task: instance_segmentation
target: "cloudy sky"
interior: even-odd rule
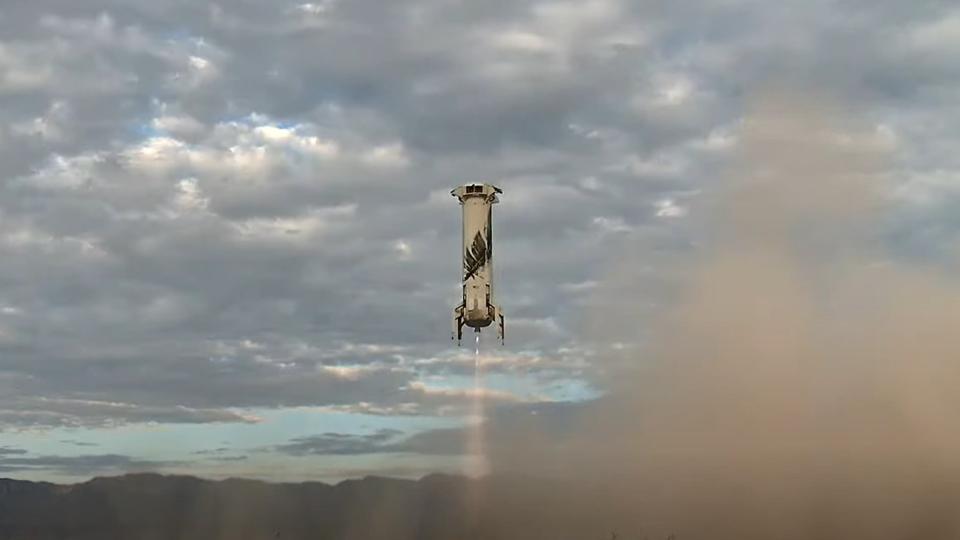
[[[329,480],[372,473],[417,476],[432,470],[459,471],[464,448],[458,431],[471,407],[473,351],[450,343],[450,313],[459,296],[460,209],[448,191],[459,183],[489,180],[505,191],[496,209],[498,298],[507,316],[507,346],[486,342],[486,401],[502,414],[588,400],[605,392],[598,359],[607,344],[582,330],[606,266],[639,236],[652,251],[697,249],[695,204],[709,194],[738,143],[738,129],[754,95],[771,85],[821,93],[842,102],[890,156],[891,197],[898,202],[887,236],[898,254],[945,263],[955,254],[960,178],[956,126],[960,124],[960,11],[954,2],[701,0],[696,2],[441,0],[196,1],[192,0],[1,0],[0,22],[0,475],[70,481],[131,470],[153,469],[202,475]],[[630,301],[656,306],[657,293]]]

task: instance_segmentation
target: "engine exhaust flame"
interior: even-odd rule
[[[467,448],[467,458],[469,462],[467,468],[467,473],[472,476],[485,476],[489,471],[489,464],[486,454],[484,440],[484,422],[485,418],[484,387],[482,371],[482,359],[480,353],[480,333],[476,332],[475,339],[474,376],[471,408],[470,412]]]

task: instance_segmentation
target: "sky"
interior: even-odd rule
[[[954,2],[704,0],[693,2],[438,0],[224,1],[150,0],[2,0],[0,8],[0,476],[68,482],[138,470],[282,480],[333,480],[370,474],[416,477],[434,471],[459,472],[469,460],[460,428],[471,419],[473,349],[450,342],[451,311],[460,298],[460,210],[449,190],[466,182],[492,182],[505,191],[494,211],[497,233],[496,291],[506,316],[506,346],[484,335],[484,398],[494,417],[567,410],[605,393],[603,351],[643,343],[643,332],[613,343],[585,330],[589,313],[610,298],[594,293],[614,260],[698,250],[697,222],[738,146],[743,122],[754,98],[770,86],[835,99],[888,155],[886,196],[894,203],[881,232],[893,255],[951,268],[960,229],[960,160],[956,127],[960,122],[960,10]],[[639,277],[652,285],[628,300],[653,311],[668,299],[670,273],[652,263]]]

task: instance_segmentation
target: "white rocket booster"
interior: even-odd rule
[[[464,325],[474,328],[476,332],[494,322],[498,324],[498,335],[502,343],[504,338],[504,318],[501,310],[493,301],[492,232],[492,205],[498,202],[497,195],[503,192],[495,186],[487,184],[468,184],[455,189],[450,193],[458,198],[463,209],[463,252],[462,303],[454,309],[453,322],[453,333],[459,344]]]

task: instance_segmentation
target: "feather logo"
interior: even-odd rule
[[[485,265],[488,257],[488,250],[482,234],[478,231],[471,246],[464,252],[464,271],[465,275],[464,282],[474,276],[477,271]]]
[[[492,261],[492,250],[493,246],[492,235],[492,205],[488,205],[487,208],[488,212],[487,221],[487,240],[486,242],[487,248],[486,261]]]

